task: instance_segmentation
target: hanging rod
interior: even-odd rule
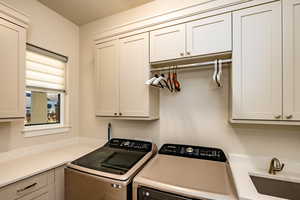
[[[211,61],[209,62],[203,62],[190,64],[184,65],[179,65],[178,64],[177,69],[185,69],[198,68],[198,67],[202,69],[205,68],[202,66],[207,66],[216,64],[215,63],[215,61]],[[170,70],[170,67],[172,66],[167,66],[169,67],[154,68],[150,70],[151,72],[160,71],[166,71]],[[230,59],[218,59],[222,61],[222,64],[227,64],[232,62],[232,60]]]

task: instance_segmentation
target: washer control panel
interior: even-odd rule
[[[176,144],[164,144],[159,151],[159,154],[171,155],[176,156],[186,157],[199,159],[217,161],[221,162],[225,162],[228,160],[227,159],[224,152],[220,149],[207,147],[197,146],[184,145]]]
[[[113,138],[115,139],[111,139],[108,143],[109,147],[124,149],[138,151],[146,152],[150,152],[152,149],[152,143],[144,141],[134,140],[123,139]]]

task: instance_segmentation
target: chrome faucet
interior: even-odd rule
[[[282,171],[285,165],[278,160],[280,159],[275,158],[274,157],[271,161],[269,169],[269,174],[276,175],[276,173]]]

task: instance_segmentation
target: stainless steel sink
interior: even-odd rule
[[[277,197],[293,200],[300,200],[300,183],[284,181],[280,180],[262,177],[251,175],[250,176],[250,177],[257,191],[262,194]]]

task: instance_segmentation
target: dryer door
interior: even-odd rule
[[[152,189],[144,187],[142,187],[138,189],[138,200],[195,200],[197,199],[193,199],[180,196],[173,194],[168,193],[157,190]],[[200,200],[199,198],[198,200]]]

